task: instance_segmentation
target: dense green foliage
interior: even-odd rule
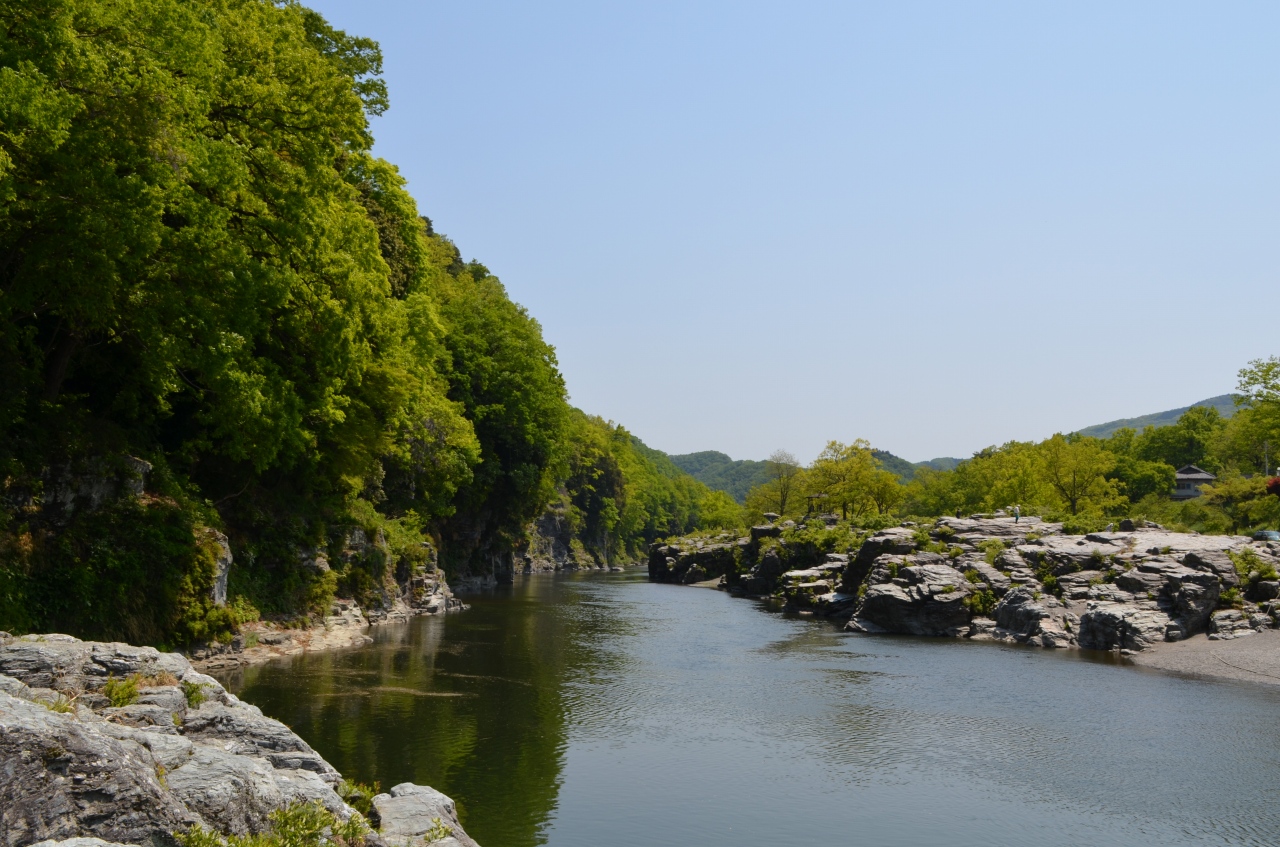
[[[394,574],[420,567],[434,548],[453,572],[492,569],[559,490],[579,499],[596,535],[613,518],[569,477],[574,440],[563,380],[539,326],[481,263],[468,261],[420,215],[394,166],[371,155],[370,117],[388,108],[377,44],[342,33],[293,0],[0,0],[0,371],[6,375],[0,398],[0,629],[60,629],[88,637],[176,643],[226,637],[255,612],[284,616],[324,612],[335,592],[373,596]],[[622,451],[618,525],[604,530],[605,545],[627,549],[664,528],[696,525],[707,493]],[[216,573],[214,529],[226,533],[235,556],[229,607],[209,602]]]

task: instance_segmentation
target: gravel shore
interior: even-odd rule
[[[1210,640],[1204,635],[1198,635],[1183,641],[1159,645],[1155,648],[1129,657],[1138,666],[1198,677],[1225,679],[1280,686],[1280,630],[1267,630],[1253,635],[1227,640]]]

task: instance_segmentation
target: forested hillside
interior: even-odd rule
[[[567,496],[582,513],[583,531],[625,551],[656,535],[696,528],[708,490],[643,453],[626,435],[570,409],[553,350],[532,318],[483,264],[469,260],[420,213],[394,166],[372,155],[369,118],[389,108],[377,44],[339,31],[299,3],[246,0],[0,0],[0,480],[0,630],[64,630],[86,637],[175,644],[225,635],[246,617],[322,613],[335,593],[367,597],[435,555],[452,574],[499,572],[547,503]],[[212,601],[221,532],[235,557],[226,605]]]
[[[682,470],[713,489],[726,492],[741,504],[751,489],[767,480],[768,474],[766,462],[751,460],[734,460],[726,454],[716,451],[703,451],[695,453],[669,456],[670,461]]]

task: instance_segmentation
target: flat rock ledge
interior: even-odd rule
[[[4,847],[118,847],[177,847],[176,836],[195,825],[226,834],[247,835],[266,831],[270,813],[298,801],[320,803],[344,821],[357,814],[336,792],[342,776],[288,727],[228,693],[216,680],[195,670],[184,656],[120,643],[89,642],[58,634],[13,637],[0,632],[0,844]],[[440,833],[439,822],[452,832],[429,843],[448,847],[478,847],[460,826],[453,801],[431,788],[404,783],[373,799],[383,827],[368,838],[373,847],[422,847],[426,833]],[[113,708],[104,693],[107,681],[137,674],[144,678],[135,703]]]

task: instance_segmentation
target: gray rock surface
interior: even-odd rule
[[[60,842],[59,847],[102,847],[102,843],[171,847],[175,835],[195,826],[242,835],[265,831],[270,813],[298,801],[319,802],[344,820],[356,813],[334,791],[341,775],[288,727],[226,692],[215,680],[194,670],[183,656],[128,645],[85,642],[63,635],[0,637],[0,847],[24,847],[41,842]],[[393,831],[428,832],[436,815],[453,828],[453,836],[440,844],[475,845],[458,824],[452,801],[431,789],[406,783],[392,790]],[[101,692],[108,679],[136,673],[152,677],[164,673],[203,687],[205,701],[191,709],[181,687],[166,685],[140,688],[138,702],[113,709]]]
[[[459,823],[454,802],[447,796],[430,788],[409,783],[404,783],[394,787],[387,793],[375,796],[372,802],[381,819],[383,836],[394,845],[420,838],[434,828],[438,822],[451,830],[451,836],[430,843],[444,847],[478,847],[463,831]]]
[[[908,557],[879,557],[871,574],[877,583],[869,587],[855,613],[858,623],[865,630],[868,623],[883,631],[921,635],[966,635],[971,615],[964,602],[974,589],[964,575],[949,565],[937,554],[926,553]],[[890,575],[896,569],[897,577]]]
[[[949,549],[955,559],[920,552],[897,554],[910,539],[920,545],[919,529],[909,533],[906,527],[874,534],[851,561],[858,562],[876,554],[861,583],[851,587],[846,580],[860,571],[851,562],[843,590],[861,595],[848,628],[853,631],[982,637],[1048,647],[1066,646],[1135,652],[1208,630],[1212,639],[1227,640],[1275,626],[1280,582],[1255,576],[1243,584],[1231,556],[1247,548],[1258,558],[1260,572],[1280,564],[1275,550],[1240,536],[1204,536],[1145,527],[1079,536],[1062,535],[1061,526],[999,517],[941,518],[929,534],[932,549]],[[991,601],[965,603],[966,596],[988,589],[999,601],[994,610],[994,627],[980,617]],[[1223,592],[1237,587],[1253,603],[1234,597],[1241,609],[1217,610]],[[967,571],[981,582],[969,585],[958,584],[953,573]]]

